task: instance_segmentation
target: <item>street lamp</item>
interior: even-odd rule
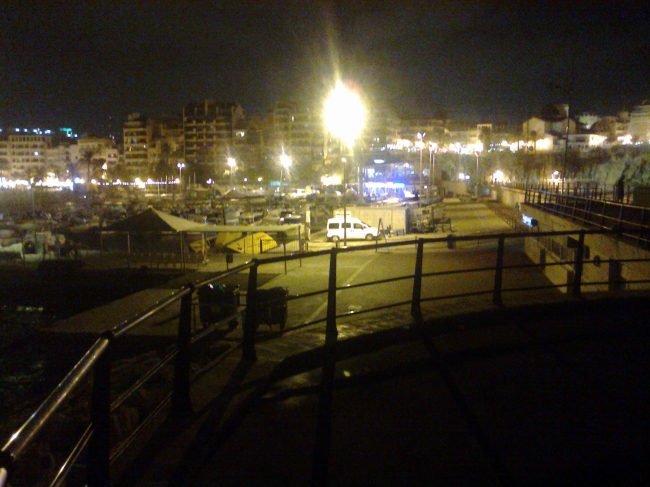
[[[480,153],[483,149],[483,145],[482,142],[478,142],[475,147],[475,152],[477,164],[476,175],[476,196],[478,199],[479,193],[479,159]]]
[[[236,161],[234,158],[230,157],[227,159],[227,163],[230,169],[230,183],[232,187],[233,185],[233,176],[234,172],[236,169]]]
[[[347,244],[347,225],[346,227],[347,219],[347,179],[346,170],[347,160],[346,156],[341,158],[343,173],[343,183],[344,187],[343,196],[344,226],[343,225],[344,235],[344,246],[348,245]]]
[[[185,166],[185,163],[181,162],[177,163],[177,165],[179,169],[179,184],[180,184],[179,188],[179,192],[182,192],[182,171]]]
[[[434,142],[430,142],[429,145],[430,158],[429,185],[429,202],[431,202],[435,196],[434,188],[435,184],[435,154],[438,149],[438,145]]]
[[[422,196],[423,189],[422,176],[423,171],[422,162],[422,155],[423,149],[425,144],[424,144],[423,140],[425,133],[422,134],[418,132],[417,135],[417,140],[414,145],[420,150],[419,173],[419,179],[418,198],[419,201]]]
[[[338,81],[334,89],[330,94],[325,103],[324,110],[324,119],[325,125],[330,133],[337,137],[352,149],[354,142],[360,135],[365,122],[365,109],[357,92],[344,84],[343,82]],[[345,170],[345,158],[343,158],[344,196],[343,194],[344,209],[344,219],[343,223],[344,235],[344,246],[347,246],[347,210],[345,200],[347,189],[347,184]]]
[[[289,168],[290,167],[292,163],[292,158],[287,155],[283,152],[281,156],[280,157],[281,171],[280,186],[280,196],[282,196],[282,190],[284,175],[284,170]],[[285,190],[285,195],[286,193],[286,188]]]

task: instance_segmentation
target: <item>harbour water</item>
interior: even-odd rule
[[[173,276],[151,273],[143,274],[136,270],[122,269],[103,271],[85,271],[66,281],[45,279],[29,269],[23,269],[17,272],[3,270],[0,274],[0,419],[0,436],[5,437],[11,428],[18,426],[26,413],[35,409],[68,370],[54,370],[58,367],[51,358],[71,352],[57,349],[62,344],[53,344],[39,334],[40,329],[55,325],[56,321],[112,301],[145,288],[163,284]]]
[[[6,304],[0,307],[0,417],[11,420],[21,409],[32,408],[46,393],[46,376],[44,372],[46,365],[46,352],[35,338],[40,327],[46,326],[52,322],[42,307],[11,305]]]

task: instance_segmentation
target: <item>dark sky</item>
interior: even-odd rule
[[[441,111],[458,120],[519,122],[549,103],[566,101],[574,58],[573,107],[576,112],[589,111],[605,116],[650,97],[650,9],[641,2],[563,1],[548,2],[512,1],[329,1],[158,1],[3,1],[0,6],[0,125],[55,127],[66,126],[103,135],[120,126],[125,114],[136,110],[153,115],[180,112],[184,104],[209,98],[239,102],[248,110],[261,112],[280,99],[322,100],[336,73],[357,81],[368,100],[378,100],[399,113],[412,116],[432,116]]]

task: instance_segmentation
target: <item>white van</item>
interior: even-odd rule
[[[373,240],[377,239],[378,233],[378,229],[368,225],[357,218],[347,217],[345,221],[345,237],[348,239],[360,239]],[[339,216],[334,218],[329,218],[327,225],[327,239],[336,242],[344,238],[344,216]]]

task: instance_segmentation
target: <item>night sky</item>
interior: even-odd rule
[[[238,2],[138,1],[3,1],[0,8],[0,126],[74,127],[78,132],[117,133],[126,113],[138,111],[152,115],[180,112],[186,103],[210,98],[241,103],[247,110],[261,113],[279,99],[321,100],[337,73],[358,83],[369,104],[375,100],[405,116],[447,116],[471,121],[520,122],[550,102],[567,102],[573,62],[573,111],[589,111],[601,115],[612,114],[650,97],[650,9],[641,2],[574,2],[436,1],[344,1],[340,2],[243,0]]]

